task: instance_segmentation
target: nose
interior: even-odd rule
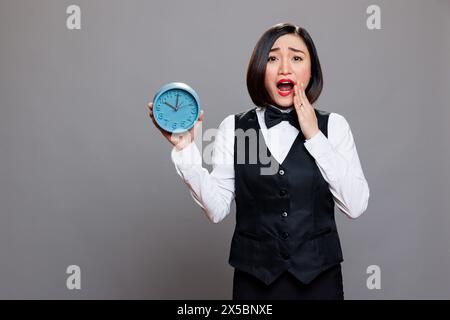
[[[289,63],[287,58],[282,58],[281,61],[279,68],[279,74],[286,75],[291,73],[291,67]]]

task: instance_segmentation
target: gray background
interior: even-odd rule
[[[199,93],[205,112],[204,129],[216,127],[227,115],[252,107],[245,83],[246,67],[256,41],[266,29],[278,22],[291,22],[305,27],[314,39],[323,68],[325,83],[317,108],[342,114],[350,123],[371,194],[367,211],[358,220],[351,220],[336,210],[345,261],[342,266],[346,299],[450,299],[449,169],[450,157],[449,149],[450,27],[450,1],[168,1],[0,1],[0,298],[123,299],[230,299],[233,269],[227,264],[230,242],[235,220],[234,211],[220,224],[211,224],[192,199],[170,161],[170,146],[153,126],[147,114],[146,104],[163,83],[174,81],[187,82]],[[71,4],[81,5],[82,29],[71,31],[66,29],[66,8]],[[366,7],[377,3],[381,8],[382,30],[368,30],[366,26]],[[72,264],[80,265],[82,290],[66,289],[66,267]],[[373,263],[381,267],[381,290],[368,290],[366,268]]]

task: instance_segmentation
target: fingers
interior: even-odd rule
[[[299,99],[301,104],[304,109],[305,107],[305,103],[306,105],[305,101],[304,90],[303,83],[301,83],[301,87],[297,88],[299,89]]]
[[[296,83],[294,86],[294,106],[299,116],[301,116],[304,110],[303,106],[302,105],[301,93],[298,85]]]
[[[204,112],[205,111],[201,110],[198,120],[199,121],[203,121],[204,113]]]
[[[298,88],[296,84],[294,84],[294,96],[293,98],[294,106],[296,109],[299,105],[298,92]]]
[[[193,138],[195,138],[199,127],[201,125],[204,118],[204,113],[202,109],[201,111],[198,119],[194,125],[194,127],[192,129]]]
[[[295,86],[295,93],[299,103],[299,106],[302,106],[303,102],[303,98],[302,91],[298,83]]]
[[[147,104],[149,111],[150,118],[151,117],[153,117],[153,109],[152,111],[153,107],[153,103],[151,102]]]
[[[308,99],[306,93],[306,89],[304,85],[304,83],[302,83],[301,86],[301,94],[303,106],[309,111],[313,111],[313,108]]]
[[[303,83],[301,83],[301,88],[299,88],[299,98],[301,107],[300,110],[306,114],[313,112],[313,108],[309,102],[307,97],[306,95],[305,88]]]
[[[303,99],[307,99],[304,86],[304,84],[302,81],[301,86],[301,94]]]
[[[192,130],[196,131],[197,129],[201,124],[204,118],[204,113],[202,109],[201,111],[198,119],[194,125]]]
[[[152,120],[153,123],[158,127],[155,118],[154,120],[153,111],[153,103],[151,102],[152,103],[148,103],[149,115]]]

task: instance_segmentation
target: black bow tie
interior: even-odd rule
[[[274,126],[282,121],[289,121],[290,124],[300,130],[300,126],[298,120],[297,114],[295,110],[295,109],[287,113],[288,112],[283,112],[278,109],[278,108],[268,105],[264,113],[265,122],[268,129],[273,126]]]

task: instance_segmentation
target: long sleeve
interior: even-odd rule
[[[202,158],[199,150],[194,142],[179,151],[173,148],[171,154],[171,158],[179,175],[189,188],[191,195],[195,201],[202,209],[210,221],[217,223],[221,221],[229,214],[232,200],[234,199],[235,184],[234,173],[234,115],[230,115],[222,121],[218,129],[213,146],[211,159],[213,168],[210,174],[207,169],[202,167]]]
[[[328,183],[335,202],[339,209],[349,217],[354,219],[360,216],[367,208],[370,193],[368,184],[363,173],[353,137],[349,124],[343,116],[335,113],[331,113],[328,123],[328,138],[320,131],[313,137],[305,142],[305,146],[310,153],[315,159],[317,165],[324,178]]]

